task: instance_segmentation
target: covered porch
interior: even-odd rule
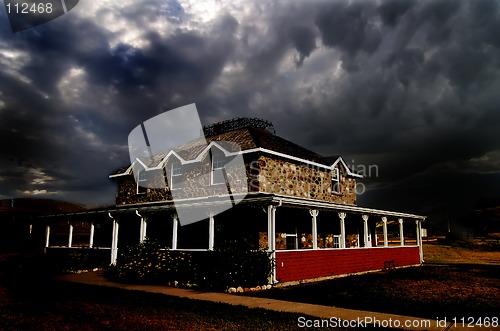
[[[228,203],[226,199],[209,198],[201,199],[188,199],[181,201],[155,203],[98,209],[82,212],[61,214],[44,217],[46,228],[45,249],[87,249],[108,251],[109,264],[116,263],[120,249],[149,237],[159,241],[165,247],[173,250],[200,251],[212,250],[223,243],[222,239],[244,237],[253,241],[257,247],[272,252],[275,263],[271,283],[300,281],[383,269],[386,262],[393,261],[396,266],[418,265],[423,262],[421,227],[425,217],[411,214],[380,210],[348,205],[321,202],[316,200],[258,193],[249,195],[239,204],[220,214],[213,213],[211,207]],[[207,218],[195,223],[181,226],[175,208],[195,208],[205,211]],[[61,224],[66,224],[66,232],[61,231]],[[57,236],[50,230],[58,228]],[[77,225],[80,230],[74,231]]]

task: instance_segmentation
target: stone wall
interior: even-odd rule
[[[279,194],[297,197],[314,199],[322,201],[356,205],[356,180],[345,176],[345,169],[341,169],[340,174],[340,193],[332,192],[332,176],[330,171],[312,166],[306,165],[301,165],[282,159],[274,158],[272,159],[266,156],[259,157],[259,173],[258,180],[261,193],[262,192]]]
[[[212,196],[225,195],[229,192],[233,194],[244,193],[247,191],[257,191],[259,186],[255,184],[255,176],[252,172],[250,160],[245,160],[246,169],[244,170],[236,166],[231,167],[227,165],[226,170],[228,181],[232,185],[228,188],[226,184],[211,185],[211,164],[208,154],[199,163],[187,164],[182,166],[183,180],[182,188],[177,188],[174,192],[176,199],[181,199]],[[148,183],[157,183],[151,185],[141,194],[137,194],[137,186],[133,175],[129,175],[117,177],[117,181],[118,189],[116,199],[116,204],[120,205],[149,202],[172,200],[172,192],[169,186],[171,164],[167,163],[166,170],[151,172],[148,176]],[[157,184],[161,181],[166,182],[166,188],[151,188],[162,186]]]
[[[356,180],[345,176],[345,169],[340,170],[340,193],[332,192],[332,173],[328,170],[291,162],[285,159],[245,155],[245,171],[238,167],[226,167],[227,178],[231,184],[230,193],[259,192],[271,193],[345,204],[356,204],[356,196],[355,192]],[[168,180],[170,180],[170,164],[166,163],[166,171],[160,170],[149,173],[148,178],[149,183],[158,183],[144,190],[142,194],[137,194],[137,188],[133,175],[117,177],[118,190],[116,198],[117,205],[172,200],[172,192],[168,186]],[[199,163],[183,165],[182,169],[184,181],[183,187],[174,191],[176,198],[180,199],[224,195],[229,192],[229,188],[224,184],[211,185],[210,178],[211,165],[208,155]],[[165,172],[167,180],[167,187],[160,189],[152,188],[161,181],[165,181]]]

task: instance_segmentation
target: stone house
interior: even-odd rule
[[[258,247],[272,251],[275,262],[272,283],[286,283],[382,269],[388,265],[395,266],[417,265],[423,262],[421,224],[425,217],[412,214],[366,208],[357,205],[356,188],[362,176],[349,168],[342,157],[324,157],[276,135],[271,123],[258,119],[238,118],[206,126],[199,138],[147,160],[137,160],[132,164],[109,175],[117,184],[116,207],[86,212],[96,223],[112,221],[110,250],[112,264],[116,259],[119,247],[150,237],[159,240],[164,246],[179,250],[196,251],[210,250],[224,243],[224,239],[246,238]],[[193,220],[188,220],[182,215],[191,215]]]

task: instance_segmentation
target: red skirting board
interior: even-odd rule
[[[404,247],[389,247],[346,249],[334,249],[328,250],[324,249],[314,250],[290,251],[281,251],[276,252],[276,278],[280,283],[292,281],[299,281],[309,279],[362,272],[374,270],[382,270],[384,267],[384,262],[394,260],[396,266],[402,266],[415,265],[420,263],[419,246],[406,246]]]

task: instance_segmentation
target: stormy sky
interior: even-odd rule
[[[428,213],[441,208],[472,208],[481,200],[500,197],[500,2],[492,0],[364,1],[287,1],[265,0],[241,1],[148,0],[144,1],[81,1],[74,9],[51,22],[17,33],[12,32],[4,7],[0,7],[0,198],[28,196],[68,200],[93,206],[113,204],[116,189],[108,174],[129,162],[127,139],[129,132],[140,123],[167,110],[195,102],[203,125],[238,116],[259,117],[273,121],[277,134],[323,155],[341,155],[357,170],[376,165],[363,181],[366,191],[358,197],[360,205],[421,213]]]

